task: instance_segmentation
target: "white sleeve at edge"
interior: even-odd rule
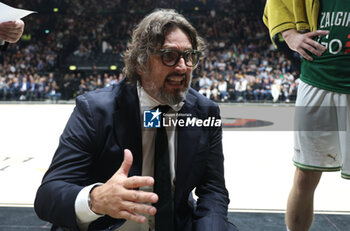
[[[103,216],[104,215],[99,215],[93,212],[90,208],[88,202],[89,194],[93,187],[100,185],[102,185],[102,183],[97,183],[84,187],[79,193],[75,201],[75,211],[77,219],[77,223],[80,229],[80,230],[84,231],[88,229],[89,224],[94,221]]]

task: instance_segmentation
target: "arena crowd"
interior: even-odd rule
[[[120,61],[133,28],[140,19],[155,8],[173,8],[184,14],[195,26],[207,43],[207,48],[203,57],[193,75],[193,87],[208,98],[221,102],[287,102],[295,100],[298,83],[298,71],[287,57],[273,47],[261,19],[265,0],[201,0],[195,1],[183,0],[133,1],[117,0],[113,1],[103,0],[52,0],[48,1],[36,0],[30,1],[8,0],[2,2],[14,7],[33,10],[39,12],[23,19],[26,25],[22,38],[18,43],[9,45],[7,51],[0,54],[0,100],[31,100],[36,101],[50,99],[54,101],[71,99],[85,92],[115,84],[123,78],[120,65],[116,71],[101,67],[101,61]],[[82,63],[89,68],[72,70],[68,68],[72,60],[78,64]]]

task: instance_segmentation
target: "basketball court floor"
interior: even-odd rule
[[[229,217],[240,229],[249,231],[262,230],[270,231],[285,230],[283,220],[288,194],[292,183],[294,168],[291,161],[293,153],[293,120],[294,106],[290,104],[220,104],[223,126],[223,143],[225,159],[225,169],[226,185],[230,194]],[[1,184],[0,197],[0,230],[48,230],[48,224],[39,220],[35,215],[32,209],[36,191],[57,147],[59,137],[74,107],[72,103],[56,104],[8,104],[2,103],[0,107],[0,180]],[[350,182],[341,178],[339,172],[324,174],[317,189],[315,199],[316,221],[312,230],[324,231],[339,230],[350,230]],[[20,216],[24,216],[32,222],[21,222]]]

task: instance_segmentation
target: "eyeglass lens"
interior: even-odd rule
[[[181,55],[184,58],[185,62],[186,65],[192,67],[196,65],[199,59],[200,53],[197,51],[186,51],[182,52],[174,50],[164,50],[166,51],[162,51],[161,55],[162,59],[164,65],[169,66],[173,66],[177,64],[180,59]]]

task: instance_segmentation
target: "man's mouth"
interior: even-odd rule
[[[185,82],[185,78],[186,80],[185,76],[170,76],[166,79],[166,83],[168,84],[176,87],[176,86],[180,87],[178,86],[183,86]]]

